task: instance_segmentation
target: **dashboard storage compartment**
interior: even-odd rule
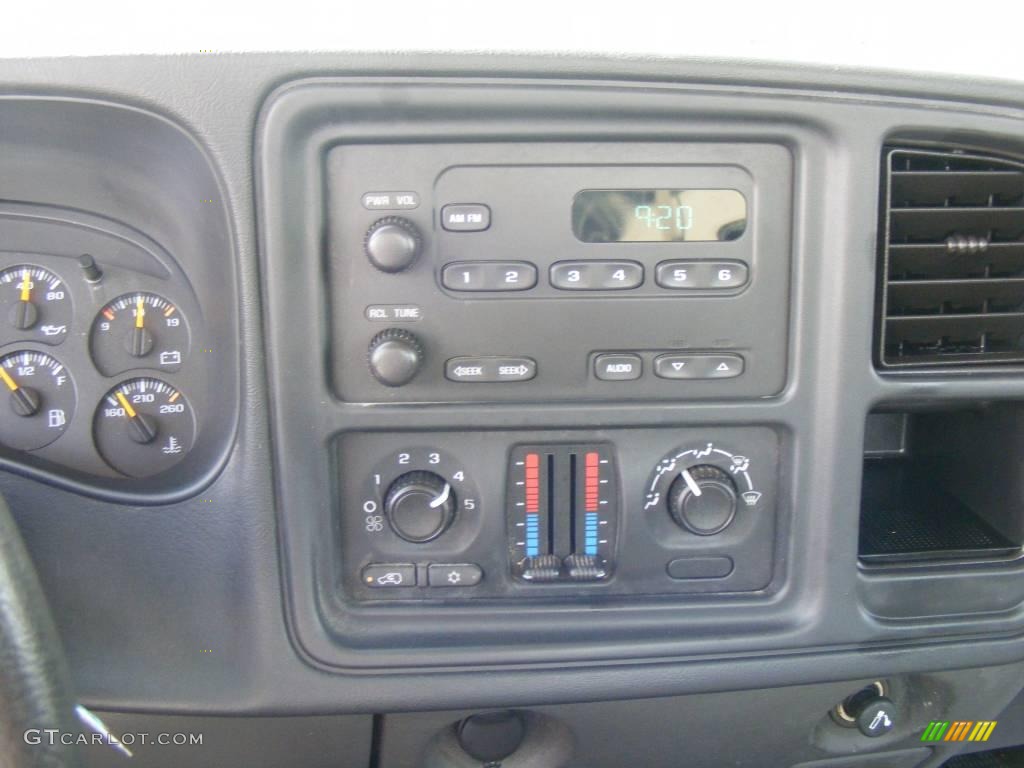
[[[867,420],[861,505],[859,557],[863,564],[877,564],[1010,558],[1020,555],[1024,520],[1020,463],[1024,405],[983,406],[972,410],[914,413],[872,413]]]

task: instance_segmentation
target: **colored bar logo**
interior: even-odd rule
[[[921,742],[955,741],[960,742],[964,741],[983,742],[988,741],[998,721],[931,721],[921,737]]]

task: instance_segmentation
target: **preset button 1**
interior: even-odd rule
[[[456,291],[519,291],[531,289],[537,284],[537,268],[528,262],[468,261],[466,262],[453,262],[445,265],[442,271],[441,280],[444,287]]]

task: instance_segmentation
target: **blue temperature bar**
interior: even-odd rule
[[[539,538],[539,514],[535,513],[528,513],[526,516],[526,557],[536,557],[540,555]]]
[[[594,512],[589,512],[585,514],[585,528],[584,532],[585,540],[585,555],[597,556],[598,552],[598,514]]]

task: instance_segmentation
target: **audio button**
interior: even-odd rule
[[[639,379],[642,373],[642,361],[639,355],[631,354],[599,354],[594,361],[594,374],[597,379],[604,381],[624,381]]]

